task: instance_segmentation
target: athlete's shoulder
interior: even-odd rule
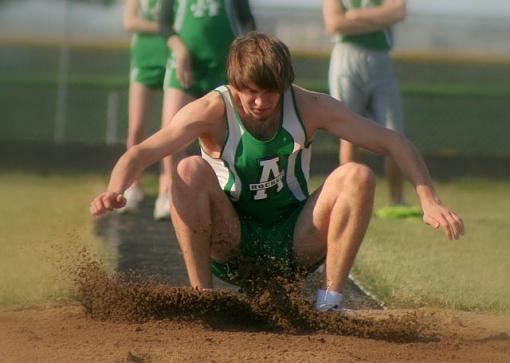
[[[313,114],[321,111],[321,107],[326,106],[334,100],[331,96],[324,93],[314,91],[306,89],[297,85],[293,85],[293,90],[295,97],[296,104],[298,108],[301,113],[309,113]]]
[[[192,102],[185,107],[186,112],[189,117],[194,120],[211,124],[222,122],[224,117],[225,111],[225,107],[220,94],[216,91],[212,91]]]
[[[225,107],[224,108],[224,103],[222,97],[222,95],[218,92],[214,90],[209,92],[197,100],[197,101],[201,101],[202,107],[208,112],[219,112],[217,111],[223,112]]]
[[[345,108],[341,102],[329,95],[321,92],[312,91],[298,86],[294,86],[294,91],[297,108],[308,134],[311,138],[317,129],[323,129],[327,123],[333,120],[337,120],[340,115],[345,112]]]

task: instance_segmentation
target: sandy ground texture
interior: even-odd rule
[[[338,362],[370,361],[411,361],[508,362],[510,358],[510,318],[466,313],[424,310],[414,311],[358,311],[356,316],[368,318],[375,316],[385,320],[391,315],[396,317],[416,313],[421,324],[426,327],[421,338],[409,341],[393,341],[389,339],[375,339],[346,336],[323,332],[299,333],[252,329],[248,326],[233,328],[216,328],[197,321],[153,320],[142,323],[134,323],[103,321],[90,317],[81,306],[70,305],[58,307],[42,307],[0,311],[0,361],[5,362],[239,362]]]
[[[98,231],[115,251],[116,273],[105,272],[111,270],[85,251],[70,259],[64,269],[74,280],[80,303],[46,306],[0,308],[0,362],[306,362],[411,361],[510,362],[510,317],[425,309],[411,310],[383,310],[378,303],[351,283],[346,292],[346,306],[354,310],[337,313],[317,313],[312,308],[314,277],[291,282],[265,275],[264,270],[256,271],[262,277],[243,287],[243,292],[226,284],[218,284],[219,290],[202,292],[188,288],[182,260],[168,222],[150,221],[150,200],[137,214],[125,215],[114,214],[98,223]]]

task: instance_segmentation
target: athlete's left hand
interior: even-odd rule
[[[455,212],[444,206],[439,202],[434,201],[422,205],[423,211],[423,222],[436,229],[440,227],[443,229],[447,238],[458,240],[464,233],[464,225],[463,221]]]

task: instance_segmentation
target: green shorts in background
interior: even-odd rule
[[[164,89],[172,88],[181,90],[197,98],[203,96],[217,87],[226,83],[225,69],[221,67],[194,66],[192,71],[193,73],[193,83],[190,88],[185,88],[178,80],[176,70],[172,57],[167,64],[164,82]]]
[[[286,277],[290,277],[296,271],[296,267],[292,260],[293,235],[296,223],[303,206],[305,206],[303,201],[298,207],[287,216],[274,224],[263,224],[256,221],[248,215],[243,214],[238,211],[241,227],[241,244],[240,249],[241,255],[236,261],[222,262],[211,261],[212,273],[219,278],[229,283],[240,285],[240,280],[245,278],[244,273],[240,273],[242,269],[251,263],[271,270],[275,274],[279,274]]]
[[[161,66],[156,66],[136,67],[132,66],[130,74],[130,81],[140,83],[148,87],[156,89],[162,89],[164,81],[165,73],[165,67]]]

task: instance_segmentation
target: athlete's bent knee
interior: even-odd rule
[[[354,162],[349,162],[337,169],[341,176],[343,183],[348,186],[367,191],[371,191],[375,189],[375,176],[372,170],[368,167],[366,165]]]
[[[198,183],[203,185],[204,181],[209,177],[213,176],[212,169],[202,157],[194,155],[185,158],[179,161],[176,168],[177,172],[177,176],[180,181],[188,185],[196,184]]]

